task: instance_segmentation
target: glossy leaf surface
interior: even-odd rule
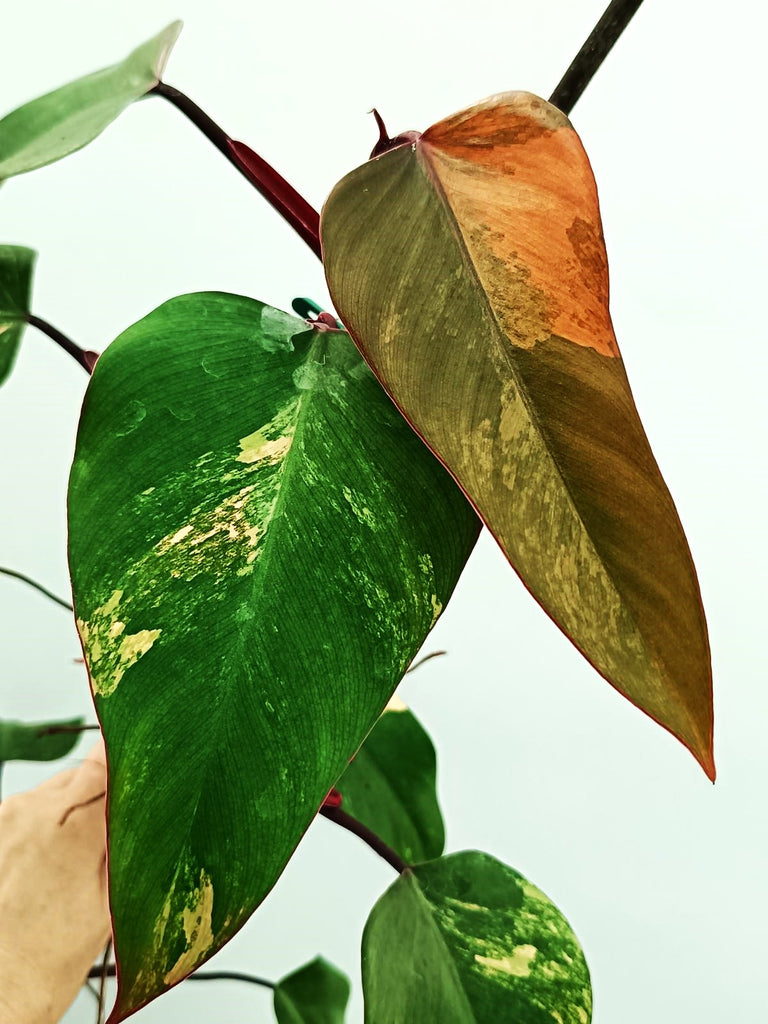
[[[373,830],[409,864],[436,858],[443,852],[445,838],[443,821],[436,795],[436,756],[431,740],[414,715],[408,709],[385,711],[336,785],[336,789],[342,794],[342,808]]]
[[[695,571],[679,520],[640,423],[614,335],[608,308],[608,271],[594,179],[580,140],[564,115],[546,102],[523,92],[494,97],[433,126],[416,141],[389,151],[352,172],[333,191],[322,213],[321,234],[328,283],[338,312],[365,357],[409,421],[460,483],[531,593],[592,664],[626,697],[678,737],[713,778],[711,676],[707,633]]]
[[[0,245],[0,385],[4,382],[11,371],[26,324],[25,318],[30,312],[31,285],[36,253],[29,248],[11,245]]]
[[[350,982],[344,974],[322,958],[319,957],[279,981],[274,990],[274,1010],[278,1024],[344,1024],[344,1016],[350,992]]]
[[[85,146],[94,139],[129,105],[146,94],[159,82],[169,54],[181,30],[181,21],[175,21],[155,37],[136,49],[122,62],[73,81],[16,109],[0,120],[0,180],[38,168],[60,159]]]
[[[120,984],[113,1022],[181,979],[237,931],[271,888],[324,798],[369,730],[444,606],[477,537],[478,521],[459,489],[404,422],[343,332],[319,330],[251,299],[216,292],[174,298],[120,336],[98,360],[85,398],[69,491],[69,552],[76,612],[108,755],[110,880]]]
[[[48,761],[63,757],[70,753],[80,739],[80,733],[67,731],[57,732],[47,732],[52,729],[73,729],[84,724],[82,717],[60,721],[28,723],[9,720],[0,720],[0,763],[13,760]]]
[[[366,1024],[424,1024],[427,1020],[446,1024],[499,1024],[502,1020],[522,1024],[588,1024],[591,1018],[592,1000],[589,973],[581,947],[563,915],[544,894],[514,870],[484,853],[469,850],[407,869],[374,906],[363,935],[362,962]]]

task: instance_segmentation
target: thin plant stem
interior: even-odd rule
[[[50,726],[42,729],[38,732],[38,736],[61,734],[78,734],[87,731],[101,730],[99,724],[86,724],[77,726],[65,725]]]
[[[275,989],[275,983],[260,977],[240,972],[224,971],[199,971],[188,976],[184,981],[199,981],[230,980],[246,982],[270,989]],[[111,978],[116,976],[116,968],[114,964],[108,964],[105,969],[100,965],[91,968],[87,978],[101,978],[103,969],[105,971],[105,976]]]
[[[436,650],[427,654],[418,660],[412,663],[405,673],[408,674],[416,670],[432,659],[446,655],[448,651],[442,650]]]
[[[106,986],[109,955],[112,948],[112,941],[111,937],[107,942],[103,955],[101,963],[98,996],[98,1003],[96,1024],[103,1024],[106,998]]]
[[[54,602],[69,611],[73,611],[73,606],[65,600],[59,597],[37,582],[33,579],[17,571],[4,567],[0,567],[0,574],[17,579],[29,585]]]
[[[319,213],[274,168],[247,146],[231,138],[192,100],[179,90],[161,81],[148,93],[161,96],[183,113],[260,193],[291,226],[320,259],[321,255],[319,232]]]
[[[349,831],[361,839],[400,874],[409,867],[406,862],[374,832],[340,807],[324,805],[320,809],[319,813],[333,822]]]
[[[79,363],[88,374],[92,373],[93,367],[98,357],[98,353],[81,348],[54,326],[36,315],[29,313],[25,318],[28,324],[35,327],[50,338]]]
[[[550,102],[568,116],[585,90],[587,86],[630,21],[641,5],[642,0],[612,0],[550,97]]]
[[[322,254],[319,233],[319,213],[270,164],[243,143],[234,140],[187,95],[164,82],[160,82],[148,93],[161,96],[183,113],[286,220],[321,260]],[[643,0],[611,0],[609,6],[552,94],[550,101],[568,115]],[[378,111],[374,111],[381,137],[377,146],[384,145],[386,131]],[[393,140],[386,139],[388,146]]]

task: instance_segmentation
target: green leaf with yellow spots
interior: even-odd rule
[[[29,248],[12,245],[0,245],[0,385],[6,380],[11,371],[26,324],[26,318],[30,311],[31,286],[36,253]]]
[[[366,1024],[421,1024],[433,1020],[445,1024],[498,1024],[503,1021],[525,1024],[587,1024],[591,1020],[592,998],[588,967],[575,934],[557,907],[539,890],[517,872],[486,854],[471,850],[408,868],[374,906],[365,928],[361,950]]]
[[[409,864],[439,857],[444,848],[445,837],[443,821],[436,794],[436,757],[434,747],[428,735],[414,715],[403,706],[394,703],[379,719],[336,786],[342,797],[342,808],[375,832]]]
[[[15,760],[38,761],[48,761],[58,759],[69,754],[78,742],[82,733],[77,729],[84,723],[82,717],[64,720],[28,723],[10,720],[0,720],[0,763]]]
[[[80,149],[95,139],[128,106],[145,95],[159,82],[169,55],[182,27],[181,21],[175,21],[160,33],[133,51],[121,62],[71,82],[16,109],[0,120],[0,181],[54,162]]]
[[[350,993],[350,982],[345,975],[321,957],[317,958],[278,981],[274,991],[274,1010],[278,1024],[344,1024],[345,1011]]]
[[[364,356],[402,412],[463,488],[531,593],[595,668],[632,702],[679,738],[714,779],[712,687],[707,631],[694,567],[680,521],[640,423],[613,331],[608,306],[608,271],[594,179],[581,142],[566,117],[550,104],[527,93],[506,93],[486,100],[387,150],[340,181],[327,201],[320,221],[324,264],[335,307]]]
[[[461,492],[396,411],[344,332],[319,329],[246,297],[203,292],[172,299],[125,332],[100,356],[86,393],[69,487],[69,555],[77,620],[106,744],[109,769],[110,891],[120,982],[113,1024],[193,971],[239,929],[271,888],[327,793],[371,728],[449,597],[478,534],[478,521]]]

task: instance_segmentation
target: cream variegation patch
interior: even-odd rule
[[[475,954],[474,959],[479,965],[493,972],[499,972],[510,976],[522,978],[528,977],[531,972],[531,964],[537,953],[537,948],[530,944],[515,946],[510,955],[499,957],[491,957]]]
[[[124,591],[115,589],[108,600],[94,610],[88,620],[77,618],[77,625],[82,641],[94,690],[99,696],[106,697],[114,692],[127,670],[149,651],[161,633],[161,629],[145,629],[132,633],[126,632],[126,623],[118,614]]]
[[[408,707],[396,691],[390,698],[384,709],[384,712],[400,712],[408,710]]]
[[[239,440],[240,453],[237,457],[237,461],[246,464],[259,463],[263,462],[274,466],[283,459],[290,449],[293,439],[293,434],[287,434],[271,439],[265,436],[263,430],[259,430]]]
[[[201,869],[199,884],[189,895],[189,904],[182,910],[182,924],[186,941],[186,948],[173,966],[164,976],[164,982],[168,985],[172,985],[180,981],[194,969],[214,943],[214,936],[212,930],[212,914],[214,897],[212,881],[205,871]],[[164,908],[165,921],[168,915]]]

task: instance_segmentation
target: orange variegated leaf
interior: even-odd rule
[[[528,93],[509,93],[491,98],[382,153],[347,176],[333,191],[322,213],[321,234],[327,279],[339,313],[363,354],[410,423],[456,478],[532,594],[586,657],[621,693],[680,739],[713,778],[711,676],[708,639],[696,575],[682,527],[639,420],[615,338],[608,308],[608,272],[594,177],[579,138],[564,114]]]

